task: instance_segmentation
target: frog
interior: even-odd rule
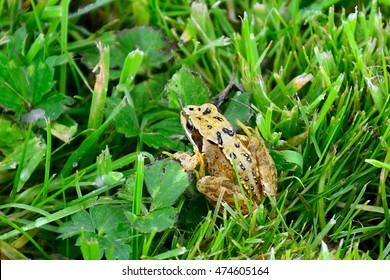
[[[224,202],[234,209],[238,208],[243,214],[255,209],[266,195],[275,202],[277,187],[277,172],[274,161],[258,131],[250,128],[238,121],[239,125],[245,134],[237,134],[229,122],[218,110],[216,106],[211,103],[207,103],[199,106],[189,105],[182,108],[180,116],[181,123],[187,137],[193,146],[194,155],[190,155],[182,151],[177,152],[173,155],[174,159],[178,160],[185,171],[192,171],[196,172],[197,182],[196,187],[199,192],[206,196],[207,199],[214,207],[221,196]]]

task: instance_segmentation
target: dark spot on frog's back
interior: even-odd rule
[[[218,143],[221,147],[223,145],[223,141],[221,135],[221,134],[218,130],[216,133]]]
[[[222,130],[224,133],[230,136],[233,136],[234,135],[234,131],[229,129],[225,127],[223,127]]]
[[[222,122],[225,120],[221,117],[219,116],[215,116],[213,118],[218,120],[218,121]]]
[[[252,161],[252,159],[249,154],[245,153],[243,153],[243,155],[250,164]]]
[[[194,110],[194,107],[188,107],[189,110],[192,111]]]
[[[210,129],[212,129],[212,125],[208,125],[206,126]]]
[[[207,114],[211,113],[211,109],[208,107],[203,111],[203,115],[207,115]]]
[[[257,174],[255,170],[252,171],[253,179],[256,180],[257,180]]]

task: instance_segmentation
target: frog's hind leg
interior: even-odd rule
[[[248,213],[248,204],[252,203],[252,208],[257,208],[257,205],[252,201],[251,203],[242,193],[238,185],[227,178],[223,177],[205,176],[198,182],[197,187],[198,191],[205,195],[209,202],[215,206],[217,201],[221,198],[221,199],[234,209],[237,209],[236,203],[238,203],[241,213]]]

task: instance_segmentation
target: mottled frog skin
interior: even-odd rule
[[[187,136],[194,148],[194,155],[190,156],[184,152],[178,152],[174,154],[174,158],[180,161],[182,166],[186,170],[196,171],[198,179],[197,186],[198,191],[205,195],[214,206],[219,197],[223,193],[222,199],[235,210],[235,198],[238,203],[241,211],[245,213],[249,211],[247,201],[251,201],[250,205],[255,209],[266,194],[274,200],[277,188],[277,173],[274,162],[267,149],[262,138],[257,133],[252,133],[250,129],[239,123],[246,135],[236,134],[231,125],[222,114],[220,114],[215,106],[207,103],[200,106],[189,105],[183,108],[181,114],[181,122]],[[238,174],[239,182],[234,169],[234,164]],[[244,192],[240,189],[239,180],[242,185]],[[199,172],[194,169],[200,165]]]

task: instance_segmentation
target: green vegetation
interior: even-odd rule
[[[113,1],[49,1],[0,1],[0,245],[2,259],[372,259],[390,259],[390,216],[389,212],[390,128],[389,66],[390,62],[390,1],[348,1],[286,1],[268,0],[261,4],[250,1]],[[237,119],[259,130],[278,168],[278,194],[275,206],[267,197],[256,211],[246,216],[218,203],[215,210],[196,190],[194,173],[182,171],[180,164],[161,152],[192,151],[179,120],[181,106],[210,102],[221,95],[219,108],[235,126]]]

